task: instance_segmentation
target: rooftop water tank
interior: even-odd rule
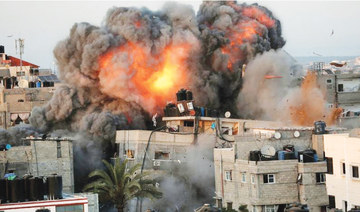
[[[186,100],[190,101],[193,100],[193,95],[191,91],[189,90],[187,90],[186,93]]]
[[[7,197],[6,180],[4,179],[0,179],[0,204],[3,203],[4,203],[7,201]]]
[[[13,180],[9,180],[7,181],[8,185],[8,189],[9,193],[8,193],[10,197],[10,202],[21,202],[25,201],[25,180],[23,179],[15,179]]]
[[[183,89],[181,89],[176,93],[177,99],[177,101],[182,101],[186,100],[186,90],[182,88]]]

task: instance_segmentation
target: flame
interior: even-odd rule
[[[263,30],[259,24],[259,23],[253,20],[247,20],[249,21],[244,21],[240,22],[233,28],[228,30],[227,35],[230,41],[230,43],[222,48],[221,49],[222,53],[228,55],[228,64],[227,66],[229,70],[232,70],[233,64],[242,59],[244,59],[245,55],[243,51],[242,46],[243,44],[255,42],[257,36],[262,36],[263,34]]]
[[[246,7],[248,8],[244,8],[242,12],[243,14],[244,15],[250,18],[256,19],[259,22],[264,25],[268,28],[272,28],[275,24],[275,21],[271,18],[263,11],[259,8],[255,7]]]
[[[99,75],[101,90],[105,93],[112,97],[135,101],[140,104],[150,112],[152,112],[164,106],[168,100],[172,100],[176,91],[183,87],[187,87],[189,83],[189,79],[187,75],[187,68],[186,61],[188,58],[191,45],[186,43],[167,46],[164,51],[157,55],[153,55],[140,44],[128,42],[124,45],[111,50],[107,52],[99,58]]]
[[[296,96],[296,101],[289,107],[291,120],[293,124],[303,126],[312,126],[314,122],[319,120],[323,120],[329,125],[334,125],[341,112],[342,112],[342,108],[326,109],[326,102],[324,96],[318,87],[316,80],[317,78],[315,72],[308,72],[304,80],[301,85],[300,96]]]

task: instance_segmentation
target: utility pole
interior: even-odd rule
[[[15,41],[15,45],[16,53],[18,53],[18,48],[19,46],[20,62],[20,71],[22,71],[22,56],[24,53],[24,39],[22,38],[17,39]]]

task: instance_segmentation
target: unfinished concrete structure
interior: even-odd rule
[[[49,138],[45,139],[37,138],[26,138],[22,146],[15,146],[7,150],[0,151],[0,176],[4,176],[7,171],[13,169],[17,176],[21,177],[26,174],[30,174],[34,176],[48,176],[54,174],[62,175],[63,187],[63,192],[74,193],[74,181],[73,158],[73,154],[72,141],[67,138]]]
[[[323,146],[318,144],[313,145],[313,128],[309,128],[259,127],[261,128],[253,127],[236,136],[234,142],[228,142],[230,146],[226,148],[218,148],[214,149],[215,174],[216,184],[216,196],[219,206],[228,207],[237,209],[240,205],[247,205],[248,209],[252,211],[282,211],[287,205],[295,202],[307,205],[310,211],[324,211],[329,202],[327,196],[324,176],[327,171],[327,165],[323,158]],[[290,156],[280,157],[284,152],[278,152],[284,150],[286,145],[292,145],[293,150],[286,150]],[[315,149],[317,154],[305,153],[305,150],[310,149]],[[253,154],[261,150],[262,156]]]
[[[343,209],[341,211],[348,211],[353,208],[360,208],[360,179],[359,175],[360,159],[360,129],[355,129],[348,133],[323,135],[324,148],[328,163],[329,171],[326,175],[326,184],[331,208]]]

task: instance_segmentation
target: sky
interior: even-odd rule
[[[101,26],[108,9],[115,6],[120,7],[145,7],[155,11],[160,10],[165,1],[142,1],[138,0],[128,1],[27,1],[0,1],[0,45],[4,45],[7,54],[19,57],[15,50],[15,39],[21,38],[25,39],[24,60],[38,65],[42,68],[49,68],[54,69],[56,64],[53,55],[53,50],[56,44],[67,37],[73,24],[79,22],[87,22],[97,26]],[[284,37],[286,41],[285,50],[295,57],[302,56],[314,56],[314,53],[324,56],[360,56],[360,0],[358,1],[256,1],[267,8],[281,21]],[[197,0],[180,2],[192,5],[195,13],[202,2]],[[256,2],[245,1],[249,4]]]

